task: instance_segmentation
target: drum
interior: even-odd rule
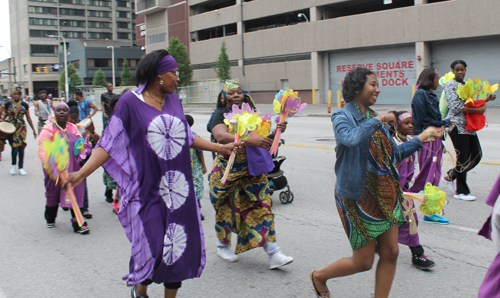
[[[89,118],[85,118],[77,124],[78,127],[82,127],[89,131],[92,134],[96,133],[95,132],[95,128],[91,119]]]
[[[13,124],[6,122],[0,122],[0,152],[4,151],[5,141],[10,138],[15,134],[16,128]]]

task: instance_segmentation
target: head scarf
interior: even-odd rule
[[[236,79],[227,79],[224,86],[222,90],[223,97],[225,100],[226,94],[229,90],[235,89],[239,89],[243,91],[243,88]],[[256,106],[255,103],[251,97],[248,93],[244,93],[244,102],[249,103],[252,108],[256,110]]]
[[[176,61],[171,55],[167,55],[161,60],[160,61],[158,65],[158,69],[156,74],[159,75],[163,74],[178,68],[178,65]],[[143,82],[145,83],[141,83],[135,91],[138,95],[142,93],[149,82]]]
[[[412,118],[412,115],[410,113],[406,112],[402,114],[398,117],[397,121],[396,126],[397,127],[408,118]]]

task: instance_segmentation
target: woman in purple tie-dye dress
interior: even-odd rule
[[[124,277],[132,287],[132,297],[147,297],[147,286],[153,282],[165,284],[165,297],[175,297],[182,280],[199,277],[205,265],[205,256],[203,234],[193,184],[189,148],[230,153],[235,144],[221,145],[205,141],[198,137],[194,138],[186,121],[180,101],[174,93],[179,81],[178,63],[164,50],[158,50],[150,53],[140,61],[137,69],[136,78],[139,88],[122,96],[92,157],[80,171],[70,176],[66,185],[76,185],[101,165],[116,181],[120,187],[122,200],[118,216],[127,236],[131,243],[131,256],[128,274]]]

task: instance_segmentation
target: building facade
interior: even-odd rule
[[[135,2],[131,0],[9,0],[11,40],[11,54],[15,62],[16,82],[25,94],[36,93],[40,90],[44,89],[53,94],[58,94],[58,81],[64,65],[59,62],[59,55],[63,52],[61,38],[48,37],[51,35],[64,37],[67,42],[74,40],[91,40],[113,41],[125,46],[134,46],[135,34]],[[4,84],[5,76],[1,80]]]
[[[189,48],[191,61],[194,68],[194,80],[207,80],[216,78],[213,68],[220,52],[221,44],[225,41],[232,68],[231,75],[242,82],[257,102],[271,103],[276,90],[288,87],[299,91],[303,100],[311,102],[314,89],[316,103],[327,102],[329,89],[333,94],[335,103],[337,90],[341,89],[343,78],[350,69],[360,66],[373,70],[378,76],[382,91],[378,103],[410,103],[413,86],[421,70],[427,66],[437,67],[441,75],[449,71],[451,62],[456,59],[463,59],[469,64],[467,77],[487,79],[495,83],[500,82],[498,51],[500,44],[500,27],[495,23],[500,11],[497,0],[398,0],[386,5],[383,0],[272,0],[189,0]],[[135,0],[138,2],[162,2],[168,8],[176,1],[156,0],[151,1]]]
[[[94,77],[97,70],[101,69],[104,73],[108,82],[112,84],[113,80],[112,72],[113,70],[113,62],[112,58],[114,53],[115,85],[118,86],[121,84],[121,73],[123,69],[122,65],[126,58],[130,71],[134,77],[137,64],[143,55],[143,52],[140,46],[124,46],[118,41],[80,40],[74,40],[69,42],[68,49],[67,61],[74,66],[78,74],[82,79],[82,85],[91,85]],[[59,58],[59,64],[64,65],[62,53]]]

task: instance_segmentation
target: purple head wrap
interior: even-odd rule
[[[406,112],[402,114],[398,117],[397,121],[396,126],[397,127],[408,118],[412,118],[412,115],[410,113]]]
[[[67,107],[69,111],[69,107],[66,102],[65,102],[61,100],[56,106],[56,110],[60,105],[61,107],[61,105],[66,107],[66,109]]]
[[[171,55],[167,55],[159,62],[158,66],[157,75],[160,75],[168,72],[178,68],[178,65],[176,61]],[[145,82],[145,83],[140,84],[136,90],[134,91],[138,94],[141,94],[145,88],[148,83],[149,82]]]

